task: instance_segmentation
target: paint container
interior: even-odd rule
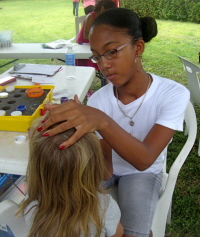
[[[12,92],[16,89],[15,88],[14,86],[9,86],[7,87],[6,88],[6,92]]]
[[[31,88],[30,88],[25,91],[27,96],[31,98],[36,98],[42,96],[44,94],[44,90],[42,88],[38,87],[33,87]]]
[[[5,116],[6,115],[6,111],[4,110],[0,110],[0,116]]]
[[[8,93],[6,92],[1,92],[0,94],[0,98],[7,98],[8,97]]]
[[[19,135],[15,137],[15,143],[20,144],[24,143],[24,141],[25,143],[27,139],[26,136],[22,135]]]
[[[65,102],[69,101],[69,98],[67,97],[61,97],[60,101],[61,105],[63,103],[67,103]]]
[[[26,106],[24,105],[20,105],[18,106],[17,106],[16,110],[19,111],[23,112],[23,111],[27,110]]]
[[[22,112],[20,111],[13,111],[11,114],[11,116],[22,116]]]

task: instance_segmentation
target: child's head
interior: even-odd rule
[[[99,141],[95,133],[88,133],[81,138],[74,144],[66,149],[60,150],[58,149],[59,145],[73,135],[75,131],[74,128],[51,137],[42,137],[43,132],[33,131],[30,142],[30,152],[28,170],[28,180],[31,185],[29,190],[34,192],[34,188],[38,189],[37,194],[40,198],[51,190],[52,194],[61,198],[65,199],[64,195],[71,195],[76,188],[80,195],[82,191],[84,191],[93,193],[99,190],[99,185],[103,178],[102,176],[104,168],[103,158]]]
[[[95,6],[94,9],[95,12],[102,12],[109,9],[113,9],[116,8],[116,5],[114,1],[110,0],[100,0],[102,1],[98,1]]]
[[[86,134],[70,147],[62,150],[58,149],[61,143],[74,134],[75,129],[71,129],[51,137],[42,137],[43,132],[39,132],[35,129],[31,131],[30,146],[30,153],[27,171],[28,194],[28,198],[23,204],[18,214],[25,210],[27,212],[31,203],[36,200],[37,204],[32,227],[28,236],[52,236],[56,233],[58,237],[64,236],[79,236],[80,232],[88,235],[89,221],[94,222],[100,231],[102,224],[99,214],[99,209],[98,193],[102,192],[100,184],[103,179],[104,169],[104,162],[99,140],[94,132]]]

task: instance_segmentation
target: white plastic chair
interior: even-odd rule
[[[178,56],[181,61],[183,65],[183,67],[186,72],[187,79],[188,85],[188,89],[189,89],[191,94],[191,98],[190,99],[193,105],[196,104],[199,106],[200,106],[200,84],[198,76],[198,73],[200,76],[200,67],[199,67],[193,63],[186,59],[179,56]],[[198,154],[200,157],[200,141],[199,139]],[[187,130],[186,128],[185,134],[187,134]]]
[[[191,100],[192,104],[196,103],[199,107],[200,105],[200,85],[199,81],[198,74],[200,75],[200,67],[199,67],[193,63],[186,59],[179,56],[178,56],[181,61],[182,61],[183,67],[186,72],[188,85],[188,89],[190,90],[191,94]]]
[[[188,136],[186,141],[177,157],[171,167],[168,174],[166,171],[166,160],[163,169],[163,175],[162,186],[160,191],[160,195],[157,206],[156,208],[152,225],[153,237],[164,237],[165,235],[166,223],[168,223],[171,217],[171,208],[172,198],[177,179],[179,172],[195,142],[197,130],[197,124],[195,111],[193,106],[191,102],[189,102],[185,114],[185,123],[187,127],[188,131]],[[117,186],[115,185],[109,192],[117,202]],[[167,147],[165,150],[167,155]]]
[[[82,26],[85,19],[85,16],[76,16],[75,19],[75,25],[76,37],[77,39],[80,30]]]
[[[152,226],[153,236],[156,237],[164,237],[167,220],[169,211],[170,211],[171,207],[172,198],[178,175],[181,168],[187,158],[189,153],[193,146],[196,138],[197,130],[197,124],[195,111],[193,106],[191,102],[189,102],[185,113],[185,123],[187,127],[188,135],[187,139],[180,152],[170,168],[169,173],[167,173],[163,170],[164,171],[162,188],[161,191],[157,207],[155,212]]]
[[[6,227],[5,226],[7,225],[10,229],[15,237],[26,237],[28,233],[28,227],[26,226],[25,219],[24,217],[16,217],[15,214],[16,210],[20,207],[14,201],[10,200],[5,200],[0,203],[0,226]],[[5,230],[5,235],[3,236],[7,236]],[[1,233],[0,235],[1,237]],[[9,234],[8,236],[10,236]]]

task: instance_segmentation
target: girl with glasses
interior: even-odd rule
[[[43,136],[51,136],[71,127],[76,127],[76,132],[71,138],[60,144],[59,149],[66,149],[83,135],[88,132],[97,131],[104,153],[108,168],[113,169],[113,175],[105,184],[105,188],[110,188],[116,182],[118,185],[118,202],[122,213],[121,222],[124,228],[124,237],[145,237],[152,236],[151,227],[156,206],[158,201],[162,178],[163,161],[165,157],[164,152],[167,146],[171,140],[176,130],[182,131],[183,127],[184,113],[190,97],[189,92],[184,86],[172,80],[159,76],[145,72],[142,66],[141,57],[145,49],[145,44],[157,35],[157,25],[155,20],[150,17],[145,17],[139,18],[137,14],[130,10],[121,8],[106,11],[97,17],[92,26],[89,37],[92,53],[91,60],[97,63],[100,70],[110,83],[97,91],[91,96],[88,102],[88,106],[80,105],[76,96],[74,101],[70,101],[64,105],[58,106],[48,105],[44,107],[50,111],[45,123],[40,126],[39,130],[46,129],[56,122],[62,122],[60,125],[43,133]]]

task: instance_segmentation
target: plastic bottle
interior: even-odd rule
[[[68,46],[68,49],[66,54],[65,55],[65,63],[67,66],[67,76],[66,78],[70,80],[74,80],[75,78],[75,54],[72,48],[72,46]]]

